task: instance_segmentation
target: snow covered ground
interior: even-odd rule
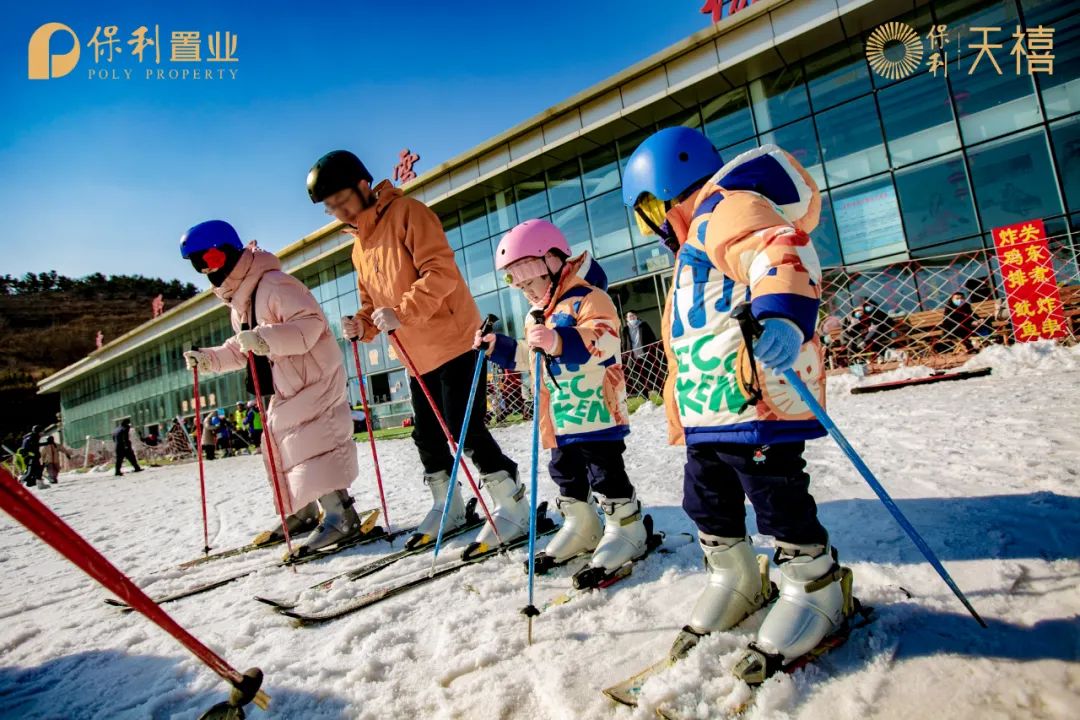
[[[822,518],[845,562],[854,569],[857,596],[876,608],[876,620],[815,666],[763,685],[744,718],[1076,718],[1080,702],[1080,432],[1080,350],[1039,346],[988,349],[968,365],[994,367],[993,376],[867,395],[849,395],[849,387],[927,372],[912,368],[863,379],[831,377],[829,411],[991,626],[977,627],[829,438],[810,443],[807,455]],[[746,702],[749,691],[727,674],[751,627],[706,639],[682,664],[647,684],[637,711],[612,705],[599,691],[662,657],[691,608],[704,576],[695,544],[647,559],[625,583],[549,609],[535,621],[535,644],[526,646],[524,554],[486,562],[326,626],[299,629],[250,598],[257,593],[283,597],[388,548],[376,543],[293,571],[269,568],[218,590],[166,606],[174,617],[238,668],[261,666],[273,701],[269,713],[250,708],[251,718],[653,718],[656,706],[679,707],[684,717],[717,718]],[[143,617],[123,614],[101,602],[106,592],[4,515],[0,520],[0,718],[191,718],[226,695],[223,683]],[[202,534],[195,464],[115,478],[109,473],[67,476],[39,496],[153,595],[266,562],[272,551],[187,572],[159,572],[200,553]],[[207,464],[211,543],[216,549],[241,544],[273,518],[273,505],[259,458],[240,457]],[[693,531],[681,508],[681,449],[665,446],[662,410],[646,405],[634,415],[627,465],[658,527],[669,532]],[[379,446],[394,523],[415,523],[429,506],[419,464],[408,439]],[[431,556],[421,556],[329,594],[339,600],[427,567]],[[499,441],[528,472],[528,427],[498,430]],[[363,472],[354,487],[365,508],[378,504],[366,445],[357,447]],[[570,587],[568,570],[537,580],[538,605]],[[543,469],[541,497],[556,495]]]

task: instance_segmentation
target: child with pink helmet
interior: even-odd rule
[[[552,450],[548,470],[560,489],[557,505],[565,520],[557,534],[536,559],[536,572],[543,573],[576,557],[592,553],[589,564],[573,576],[576,587],[594,587],[624,565],[645,555],[655,539],[625,469],[623,456],[629,425],[624,374],[620,358],[620,326],[615,306],[606,291],[607,280],[602,268],[585,253],[574,259],[563,232],[546,220],[534,219],[519,224],[503,237],[496,251],[495,268],[506,273],[507,283],[521,290],[533,309],[525,320],[525,340],[521,342],[502,334],[476,335],[475,346],[486,345],[492,361],[509,370],[532,368],[531,352],[538,351],[547,355],[547,371],[541,385],[539,424],[544,448]],[[604,523],[599,520],[597,505],[603,510]]]

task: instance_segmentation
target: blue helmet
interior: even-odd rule
[[[227,222],[220,220],[210,220],[196,225],[191,228],[182,236],[180,244],[182,257],[187,259],[213,248],[222,249],[229,246],[242,252],[244,246],[236,230]]]
[[[644,192],[664,201],[675,199],[696,183],[712,175],[722,167],[721,156],[703,133],[692,128],[678,126],[661,130],[648,137],[632,154],[623,175],[622,190],[624,204],[632,208]]]

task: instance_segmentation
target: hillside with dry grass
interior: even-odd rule
[[[95,349],[98,331],[107,343],[152,318],[152,300],[161,294],[165,310],[195,295],[196,289],[193,284],[136,276],[104,276],[100,274],[74,279],[49,272],[39,274],[29,273],[21,278],[0,276],[0,406],[6,410],[0,416],[0,437],[8,447],[33,424],[47,425],[55,422],[59,407],[59,395],[37,395],[36,384],[40,379],[83,358]]]

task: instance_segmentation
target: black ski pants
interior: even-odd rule
[[[634,496],[634,489],[626,473],[623,455],[626,446],[623,440],[574,443],[552,449],[548,472],[559,487],[561,495],[583,501],[587,500],[592,491],[611,499],[630,498]]]
[[[476,352],[469,351],[449,361],[422,377],[456,442],[460,436],[477,356]],[[412,436],[426,474],[442,471],[451,472],[453,460],[446,438],[417,380],[410,377],[411,399],[414,417]],[[516,477],[517,465],[505,455],[484,424],[486,405],[486,358],[481,373],[465,438],[464,450],[483,475],[503,470]]]
[[[120,476],[123,460],[128,460],[136,472],[141,470],[133,450],[130,446],[117,446],[115,450],[116,461],[115,464],[115,474]]]
[[[827,532],[818,520],[816,504],[808,489],[810,477],[804,470],[806,464],[803,458],[804,441],[763,446],[731,443],[706,443],[688,446],[684,475],[684,491],[683,508],[702,532],[719,537],[743,537],[746,533],[744,500],[749,499],[755,510],[758,532],[792,544],[823,544],[827,542]]]

